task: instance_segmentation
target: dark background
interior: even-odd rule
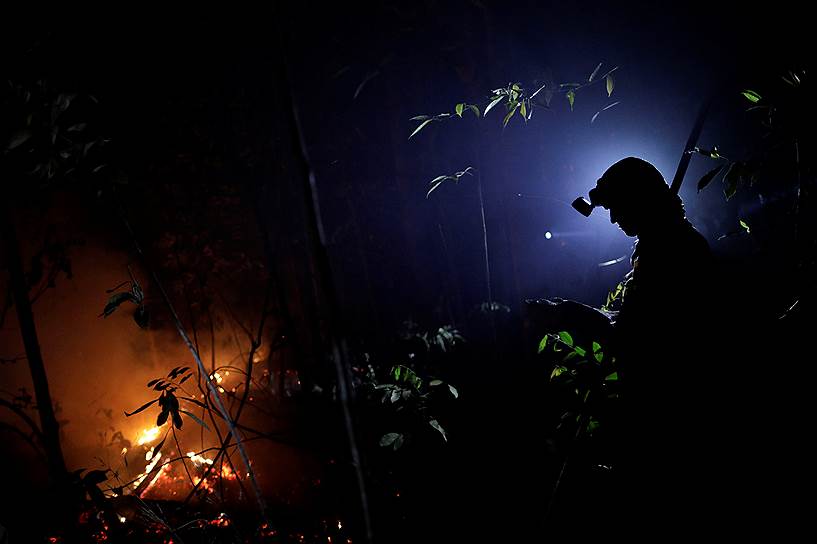
[[[598,264],[630,254],[632,241],[615,228],[601,209],[585,220],[568,203],[587,192],[610,163],[629,155],[642,156],[671,180],[700,104],[711,96],[714,102],[699,144],[738,158],[751,150],[761,133],[745,117],[739,91],[768,81],[776,68],[810,63],[805,14],[785,8],[678,3],[646,4],[455,1],[450,2],[344,3],[302,2],[254,9],[238,6],[184,12],[138,6],[129,11],[41,12],[3,17],[1,61],[6,78],[31,82],[44,77],[57,86],[97,97],[94,125],[111,141],[111,162],[128,181],[124,194],[146,248],[156,246],[167,229],[209,229],[218,238],[230,224],[237,228],[223,252],[263,253],[258,233],[243,220],[229,221],[224,215],[259,213],[263,229],[281,255],[295,317],[305,323],[319,313],[303,293],[310,283],[303,202],[291,185],[298,172],[285,152],[290,135],[281,130],[293,96],[318,190],[328,250],[350,344],[362,350],[391,338],[407,319],[431,328],[454,323],[467,338],[484,339],[489,330],[477,307],[489,299],[485,271],[483,229],[476,176],[445,184],[426,199],[427,182],[473,165],[482,182],[492,299],[511,308],[498,318],[504,356],[477,365],[472,392],[454,418],[466,439],[441,456],[435,479],[423,480],[430,512],[406,534],[432,527],[446,534],[501,535],[509,523],[520,536],[543,530],[540,516],[552,469],[536,470],[547,451],[536,428],[536,385],[518,383],[522,312],[524,299],[558,296],[598,305],[629,269],[628,260],[602,268]],[[792,269],[768,240],[720,236],[735,230],[739,218],[752,222],[757,203],[743,194],[726,202],[717,184],[698,194],[694,183],[713,165],[695,155],[681,191],[689,217],[720,257],[748,264],[742,280],[749,286],[757,277],[777,286],[763,302],[769,308],[785,308],[792,299],[784,284]],[[478,121],[470,115],[429,126],[409,141],[415,115],[451,112],[457,102],[485,104],[491,89],[513,82],[535,89],[551,76],[555,82],[583,81],[600,62],[604,71],[617,66],[615,90],[609,100],[601,84],[579,91],[573,112],[562,95],[555,98],[549,111],[537,110],[527,124],[517,117],[503,129],[498,111]],[[107,209],[67,191],[52,197],[83,218],[83,228],[105,239],[104,246],[128,249],[127,239],[109,228]],[[231,285],[240,309],[258,296],[237,272]],[[317,383],[331,373],[308,348],[305,376]],[[241,202],[228,210],[208,197],[233,194]],[[621,102],[590,123],[593,114],[615,99]],[[261,200],[247,187],[272,187]],[[488,398],[498,383],[508,388]]]

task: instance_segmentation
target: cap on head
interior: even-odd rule
[[[657,200],[669,193],[670,189],[662,175],[652,164],[639,158],[633,157],[627,157],[617,162],[608,168],[597,182],[596,187],[591,190],[589,194],[591,205],[609,208],[618,204],[632,204],[636,202]]]

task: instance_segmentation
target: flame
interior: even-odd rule
[[[140,474],[140,475],[134,483],[133,487],[137,489],[142,482],[156,465],[162,456],[161,451],[154,456],[150,462],[146,467],[144,473]],[[156,477],[157,477],[161,474],[161,470],[157,472]],[[152,447],[149,453],[152,455],[153,449]]]
[[[205,464],[210,465],[213,463],[213,460],[204,457],[200,455],[198,455],[194,452],[186,452],[186,456],[191,459],[195,466],[200,467]]]
[[[144,445],[154,441],[158,438],[161,429],[155,426],[150,428],[143,430],[141,434],[137,440],[137,445]]]

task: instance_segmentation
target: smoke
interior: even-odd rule
[[[40,345],[60,426],[61,441],[68,470],[113,468],[124,482],[144,471],[146,450],[159,441],[170,424],[163,425],[160,436],[141,447],[137,442],[144,430],[154,427],[160,409],[155,405],[129,418],[125,414],[158,397],[160,393],[145,386],[151,380],[165,377],[172,368],[183,365],[192,367],[194,375],[185,385],[191,396],[201,399],[196,383],[194,359],[170,321],[168,313],[145,273],[106,231],[83,216],[83,207],[64,202],[48,212],[46,220],[57,226],[57,231],[85,242],[68,248],[72,272],[70,280],[61,274],[33,306]],[[241,396],[250,343],[242,327],[255,331],[260,313],[258,297],[248,297],[241,290],[254,290],[254,281],[238,285],[215,285],[225,302],[207,307],[214,320],[212,335],[203,305],[196,301],[197,335],[201,358],[209,368],[212,363],[221,368],[219,378],[226,405],[235,408]],[[295,498],[292,490],[318,475],[320,463],[308,452],[293,446],[258,439],[247,446],[265,493]],[[259,408],[248,405],[243,412],[241,423],[271,433],[289,428],[289,418],[277,417],[269,383],[268,342],[273,323],[268,324],[263,345],[254,358],[252,400]],[[192,405],[187,407],[206,423],[207,429],[185,415],[183,428],[176,433],[180,449],[171,432],[162,449],[165,459],[218,446],[219,442],[210,419]],[[146,304],[152,316],[150,325],[143,330],[132,318],[136,305],[126,302],[108,317],[99,317],[110,295],[106,291],[129,279],[128,264],[146,294]],[[34,394],[25,360],[0,365],[3,396]],[[0,330],[0,357],[9,358],[25,353],[13,307]],[[41,220],[22,218],[19,230],[26,263],[42,241]],[[38,466],[33,449],[18,438],[4,441],[3,449],[25,460],[33,483]],[[166,286],[186,326],[190,329],[190,317],[183,295],[171,276]],[[23,427],[11,412],[0,407],[0,421]],[[244,472],[238,457],[234,455],[236,472]],[[0,286],[5,294],[9,282],[2,276]],[[226,299],[238,301],[226,312]],[[27,412],[38,421],[33,404]]]

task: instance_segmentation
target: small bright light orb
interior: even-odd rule
[[[549,240],[551,239],[553,235],[552,234],[550,231],[546,231],[544,235],[545,238]]]

